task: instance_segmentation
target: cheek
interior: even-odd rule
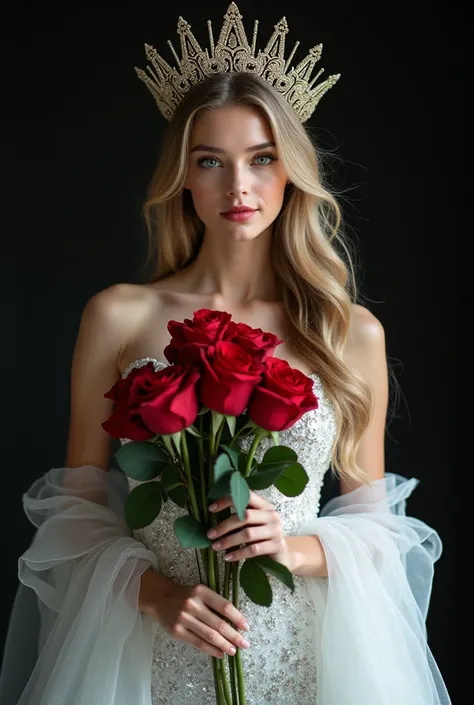
[[[211,180],[204,178],[194,179],[190,180],[189,185],[194,205],[198,213],[205,213],[215,201],[218,193],[216,188],[209,182]]]
[[[218,182],[216,171],[210,169],[206,171],[191,172],[188,182],[190,189],[195,197],[201,199],[206,199],[215,196],[216,192],[216,186]]]
[[[282,182],[281,178],[271,178],[260,184],[259,191],[260,195],[268,206],[280,206],[283,200],[286,180]]]

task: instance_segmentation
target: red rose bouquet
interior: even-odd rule
[[[308,411],[319,407],[311,379],[281,359],[272,356],[276,346],[282,342],[275,335],[232,321],[229,313],[200,309],[191,320],[168,322],[171,340],[164,353],[170,365],[156,372],[152,362],[132,371],[125,379],[119,381],[104,395],[114,401],[113,414],[102,426],[113,437],[130,439],[116,454],[118,464],[125,473],[141,483],[129,493],[125,510],[127,524],[132,531],[148,525],[156,519],[165,501],[172,501],[188,512],[174,521],[174,529],[182,548],[195,548],[200,577],[199,549],[207,585],[227,599],[232,591],[232,601],[237,609],[239,584],[253,603],[268,607],[273,602],[269,574],[294,591],[292,573],[283,565],[264,555],[226,564],[221,586],[217,556],[206,533],[218,523],[216,515],[209,512],[208,501],[229,495],[242,522],[252,490],[262,490],[274,485],[286,496],[298,496],[304,489],[309,479],[292,449],[279,445],[278,432],[289,428]],[[245,705],[244,681],[239,649],[234,656],[228,655],[230,686],[224,664],[220,659],[212,658],[217,705]],[[254,455],[261,439],[270,435],[274,442],[258,463]],[[250,449],[245,452],[239,443],[244,436],[250,437]],[[231,509],[219,513],[219,522],[231,515]]]

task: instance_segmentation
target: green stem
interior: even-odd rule
[[[235,656],[235,674],[237,681],[239,699],[238,701],[238,705],[246,705],[246,701],[243,666],[241,659],[240,649],[237,648]],[[233,604],[238,610],[239,602],[239,585],[238,581],[239,571],[239,561],[232,562],[232,592]]]
[[[244,473],[245,478],[249,476],[251,469],[253,459],[257,448],[261,438],[268,434],[262,429],[256,429],[255,435],[248,453],[246,467]]]
[[[208,566],[208,585],[213,591],[218,593],[216,582],[216,575],[215,570],[217,563],[217,555],[211,547],[204,550],[207,552]],[[228,686],[225,680],[225,673],[221,664],[217,663],[217,670],[215,674],[215,680],[217,677],[216,689],[219,687],[219,697],[216,690],[216,699],[217,705],[226,705],[222,700],[223,696],[227,699],[226,689],[228,692]],[[214,664],[214,661],[218,662],[220,660],[212,657]],[[224,691],[222,696],[221,687]],[[227,705],[232,705],[228,703]]]
[[[208,567],[206,549],[200,549],[201,558],[205,573],[207,584],[208,582]],[[200,569],[199,571],[201,582],[203,582],[201,576]]]
[[[220,663],[219,662],[220,669],[221,683],[224,693],[224,697],[226,701],[226,705],[232,705],[232,698],[229,685],[225,664],[225,658],[223,659],[219,659]]]
[[[232,699],[232,705],[239,705],[238,691],[236,685],[237,684],[236,680],[235,665],[236,667],[235,661],[235,657],[229,656],[228,659],[229,663],[230,679],[231,683]]]
[[[195,548],[195,555],[198,571],[199,577],[199,581],[202,585],[203,582],[200,565],[197,548],[196,550]],[[203,549],[201,549],[200,548],[201,554]]]
[[[226,705],[223,699],[220,678],[220,674],[219,659],[215,657],[211,657],[212,659],[212,663],[214,680],[216,701],[216,705]]]
[[[220,580],[219,569],[218,556],[216,552],[212,549],[208,549],[213,551],[213,555],[214,565],[215,579],[215,583],[216,585],[215,590],[219,595],[220,593]]]
[[[225,566],[224,574],[223,597],[228,600],[229,600],[230,590],[230,584],[231,566],[230,562],[227,562]]]
[[[207,488],[212,487],[214,478],[214,466],[216,451],[216,439],[212,432],[212,421],[210,421],[209,432],[209,452],[208,481]],[[211,575],[211,579],[208,586],[216,592],[219,592],[216,582],[216,575],[219,571],[218,555],[212,548],[208,548],[209,558],[208,564]],[[219,683],[223,690],[227,705],[233,705],[233,701],[231,701],[228,681],[224,663],[220,663],[219,674],[220,678]],[[211,529],[217,525],[217,518],[215,513],[210,512],[208,515],[208,522]],[[200,483],[203,484],[203,479]]]
[[[199,467],[200,477],[201,497],[204,516],[204,522],[206,527],[209,519],[208,504],[207,492],[208,486],[206,482],[204,464],[203,460],[204,456],[203,441],[203,414],[199,418],[199,432],[201,437],[197,439],[199,454]]]
[[[234,444],[237,439],[243,431],[249,427],[249,423],[247,423],[241,427],[237,433],[235,433],[231,440],[229,444],[229,447],[233,447]]]
[[[231,565],[226,562],[224,571],[223,592],[223,597],[229,601],[230,589],[230,577]],[[231,697],[227,675],[227,671],[225,669],[223,661],[221,664],[221,671],[222,683],[224,691],[225,696],[228,701],[228,705],[233,705],[233,700],[232,702]],[[230,625],[232,620],[227,620]],[[229,662],[229,670],[230,668],[230,660]],[[229,659],[233,657],[228,656]]]
[[[181,435],[181,450],[183,462],[183,466],[187,481],[192,510],[194,514],[194,518],[201,524],[201,518],[199,508],[196,497],[189,461],[189,456],[186,439],[185,431],[183,431]]]
[[[239,696],[239,705],[246,705],[245,687],[244,680],[244,674],[243,667],[241,659],[241,654],[238,648],[235,655],[235,661],[237,680],[237,684]]]
[[[209,460],[208,471],[208,487],[211,488],[214,483],[214,468],[216,452],[216,445],[215,443],[216,439],[212,433],[212,423],[210,423],[209,442],[209,455],[208,462]],[[208,516],[209,516],[209,520],[210,528],[214,528],[217,524],[217,518],[215,513],[210,512]]]
[[[221,436],[223,431],[223,429],[226,423],[226,418],[224,417],[223,421],[222,421],[220,426],[216,435],[215,449],[216,453],[217,453],[220,443]]]
[[[207,555],[208,575],[208,579],[209,587],[217,593],[216,586],[215,570],[214,555],[214,551],[210,547],[206,549]]]

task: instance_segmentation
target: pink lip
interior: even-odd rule
[[[231,221],[236,222],[241,222],[249,220],[253,216],[256,211],[254,210],[245,210],[241,211],[231,211],[226,213],[222,213],[222,216]]]

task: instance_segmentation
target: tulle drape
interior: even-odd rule
[[[431,594],[434,566],[442,551],[442,543],[436,531],[418,519],[406,515],[406,501],[419,481],[387,472],[384,479],[331,500],[325,505],[319,517],[299,527],[298,535],[318,535],[324,549],[328,570],[327,578],[307,578],[318,621],[316,633],[318,692],[317,705],[449,705],[450,699],[441,675],[428,645],[425,621]]]
[[[20,583],[12,612],[0,679],[0,705],[151,705],[151,659],[158,623],[138,611],[139,576],[150,566],[158,570],[157,556],[129,534],[124,518],[124,504],[128,489],[122,472],[113,468],[106,472],[93,466],[52,469],[39,478],[22,497],[27,518],[38,528],[31,545],[19,559],[18,568]],[[328,502],[320,516],[300,527],[298,534],[320,536],[328,566],[328,578],[307,578],[318,622],[314,642],[317,655],[318,705],[450,705],[449,696],[427,643],[425,621],[430,599],[434,564],[443,549],[437,532],[418,519],[406,516],[406,501],[419,481],[389,474],[369,488],[365,486]]]
[[[16,601],[25,602],[25,591],[30,588],[36,593],[40,622],[39,633],[30,623],[27,615],[13,609],[4,656],[0,686],[0,705],[151,705],[150,683],[152,648],[157,629],[156,621],[138,611],[138,594],[141,574],[150,566],[157,568],[157,556],[130,535],[123,516],[124,503],[123,474],[114,468],[107,472],[94,466],[83,466],[78,468],[54,468],[38,479],[23,496],[24,511],[37,530],[31,545],[19,559],[18,575],[21,582]],[[21,644],[29,639],[37,642],[37,660],[29,674],[30,659],[21,671],[22,654]],[[25,686],[21,695],[18,691],[23,682]]]

